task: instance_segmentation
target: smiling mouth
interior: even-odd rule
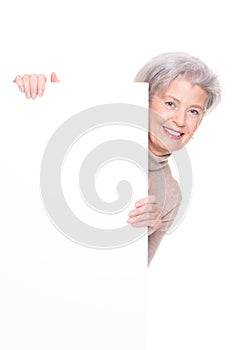
[[[183,137],[184,133],[179,132],[175,130],[168,128],[164,126],[163,127],[164,131],[167,135],[173,139],[178,140],[179,140]]]

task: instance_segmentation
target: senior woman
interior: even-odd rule
[[[168,159],[171,153],[180,149],[187,144],[200,124],[204,115],[211,111],[220,101],[221,91],[219,81],[216,75],[199,59],[184,53],[167,53],[158,56],[152,59],[140,70],[135,79],[138,82],[149,82],[149,135],[148,139],[149,157],[148,167],[150,183],[149,196],[141,201],[137,202],[134,210],[130,212],[130,219],[127,221],[134,226],[148,226],[148,263],[149,265],[162,239],[172,224],[177,214],[181,200],[181,195],[179,186],[175,179],[172,177],[168,162]]]
[[[135,227],[148,227],[148,263],[149,265],[162,239],[172,224],[177,214],[181,201],[181,193],[178,183],[172,176],[169,165],[168,159],[172,152],[179,150],[189,142],[205,114],[211,111],[220,101],[221,88],[217,76],[199,59],[184,53],[167,53],[154,57],[140,70],[135,79],[136,82],[149,82],[149,132],[148,137],[149,159],[148,165],[149,179],[149,196],[136,202],[134,209],[129,214],[128,223]],[[44,75],[33,75],[17,76],[15,80],[21,92],[25,93],[26,97],[35,99],[36,95],[43,96],[46,80]],[[58,81],[57,75],[53,75],[52,81]]]

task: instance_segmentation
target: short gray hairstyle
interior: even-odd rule
[[[156,90],[161,92],[169,86],[170,82],[178,77],[182,77],[190,81],[192,85],[197,85],[207,92],[208,96],[205,105],[204,112],[206,113],[212,110],[216,106],[218,105],[221,99],[221,89],[218,77],[212,71],[205,63],[198,58],[189,55],[189,54],[178,52],[171,52],[162,54],[153,58],[147,63],[142,68],[135,77],[136,82],[149,82],[149,99],[151,100]]]

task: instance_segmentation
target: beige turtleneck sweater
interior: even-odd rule
[[[164,156],[160,157],[156,156],[149,150],[148,165],[148,171],[149,177],[152,181],[152,185],[150,190],[150,194],[155,195],[157,204],[161,210],[161,214],[162,226],[157,230],[148,236],[148,265],[151,261],[163,237],[166,233],[173,222],[177,214],[181,201],[181,192],[178,183],[172,176],[170,168],[168,163],[168,159],[169,155]]]

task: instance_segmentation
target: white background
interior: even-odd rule
[[[104,102],[115,83],[132,81],[136,73],[147,60],[156,55],[168,51],[184,51],[199,57],[212,67],[220,76],[223,88],[222,104],[203,123],[188,148],[193,166],[194,181],[193,198],[187,216],[178,230],[164,240],[148,272],[149,288],[148,298],[149,310],[149,349],[165,350],[178,348],[183,349],[233,349],[234,343],[232,335],[234,307],[233,302],[233,227],[232,222],[233,172],[231,168],[232,159],[233,121],[232,101],[233,93],[233,61],[232,34],[234,29],[232,14],[231,1],[216,2],[199,0],[195,2],[181,1],[84,1],[71,1],[62,2],[8,1],[0,11],[1,48],[0,85],[0,96],[5,97],[4,90],[12,91],[12,80],[16,74],[56,71],[60,79],[69,86],[70,81],[72,87],[71,96],[78,96],[80,110]],[[17,127],[14,114],[12,128]],[[16,103],[15,98],[12,92],[12,104]],[[23,118],[20,109],[17,118]],[[30,104],[39,102],[26,101]],[[44,131],[49,135],[51,130]],[[1,118],[5,118],[2,110]],[[68,109],[64,105],[64,112]]]

